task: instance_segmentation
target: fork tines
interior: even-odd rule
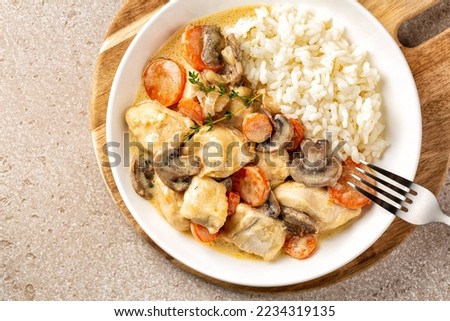
[[[402,205],[403,201],[411,205],[413,201],[406,194],[417,195],[415,191],[410,188],[413,182],[379,167],[361,160],[362,164],[397,183],[399,185],[395,185],[378,176],[374,175],[368,171],[359,167],[355,167],[358,171],[362,173],[367,177],[372,179],[384,186],[381,188],[376,186],[367,180],[355,174],[351,174],[351,176],[367,188],[364,188],[351,182],[346,183],[361,193],[380,206],[384,208],[393,214],[396,214],[398,210],[406,212],[409,210],[406,207]],[[375,195],[377,193],[384,196],[385,200]]]

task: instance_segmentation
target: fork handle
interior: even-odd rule
[[[437,216],[436,222],[438,222],[446,224],[448,226],[450,226],[450,216],[447,215],[441,212],[440,211],[440,215]]]

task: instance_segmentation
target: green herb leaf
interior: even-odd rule
[[[238,98],[243,102],[244,106],[233,112],[228,111],[224,113],[223,117],[213,120],[212,115],[208,114],[208,116],[204,122],[202,126],[196,124],[191,127],[191,132],[186,135],[184,139],[184,143],[189,140],[203,128],[208,128],[207,131],[208,132],[212,130],[215,124],[225,120],[229,121],[235,115],[252,105],[257,98],[262,95],[253,96],[255,97],[240,96],[238,91],[233,89],[228,93],[229,89],[225,84],[212,85],[208,87],[204,83],[199,80],[199,73],[193,71],[189,71],[189,82],[195,85],[199,86],[200,90],[206,93],[209,93],[217,90],[220,95],[228,94],[229,99]]]
[[[229,98],[232,99],[238,97],[239,97],[239,93],[237,91],[233,90],[232,89],[230,95],[229,93]]]
[[[248,107],[253,103],[253,99],[250,98],[245,96],[241,96],[243,97],[240,97],[245,106]]]
[[[219,94],[221,95],[225,95],[227,91],[227,90],[224,84],[220,84],[216,85],[219,87]]]
[[[198,76],[200,75],[194,71],[189,71],[188,76],[189,74],[189,82],[195,85],[198,85],[199,83]]]
[[[211,114],[208,114],[208,116],[206,120],[204,121],[204,125],[207,126],[211,126],[215,123],[214,122],[212,118]]]
[[[226,112],[225,112],[224,116],[225,120],[230,120],[232,118],[233,114],[232,112],[228,111]]]
[[[192,136],[193,137],[195,133],[195,131],[189,133],[184,136],[183,141],[184,143],[190,140]]]
[[[213,86],[208,87],[202,82],[199,79],[199,73],[198,73],[194,71],[189,71],[188,76],[189,74],[189,82],[192,84],[199,86],[199,89],[204,92],[207,93],[209,93],[216,90],[216,86],[212,85]]]
[[[209,87],[206,87],[203,83],[200,85],[200,89],[206,93],[209,93],[215,91],[216,87],[213,85]]]

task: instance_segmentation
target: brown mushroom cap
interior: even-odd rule
[[[322,187],[334,185],[340,177],[342,173],[342,164],[335,158],[328,154],[328,142],[325,140],[320,140],[315,142],[310,139],[305,139],[301,145],[303,157],[294,159],[291,164],[290,169],[290,174],[295,181],[310,187]]]
[[[280,217],[283,221],[288,231],[293,234],[301,236],[308,234],[317,234],[319,229],[317,220],[303,212],[302,212],[290,207],[286,207],[282,206]]]
[[[294,132],[292,125],[288,118],[281,114],[277,114],[273,119],[272,123],[273,127],[273,131],[272,135],[269,140],[259,144],[256,146],[256,150],[258,151],[270,153],[275,152],[287,146],[292,139]]]
[[[276,218],[278,217],[281,211],[281,208],[279,203],[274,193],[271,191],[268,199],[265,203],[257,208],[259,210],[269,217]]]
[[[209,26],[204,26],[203,31],[203,48],[201,56],[203,62],[207,65],[215,66],[222,65],[222,60],[221,51],[225,48],[226,44],[224,36],[223,36],[219,27],[214,25],[207,25]]]
[[[154,171],[151,160],[151,156],[146,153],[139,153],[134,155],[131,162],[130,173],[131,182],[133,187],[137,194],[144,198],[149,199],[152,197],[151,189],[153,186]]]
[[[211,51],[215,54],[218,49],[221,48],[220,55],[224,63],[224,67],[219,74],[211,70],[204,70],[203,73],[204,76],[207,81],[213,84],[229,84],[234,85],[240,81],[243,73],[242,58],[242,53],[238,44],[233,34],[229,34],[226,39],[226,46],[222,47],[211,43],[207,45],[211,47]],[[202,58],[205,53],[205,49],[202,53]],[[206,39],[207,42],[207,38],[203,38]]]
[[[199,174],[201,167],[201,162],[199,158],[195,156],[180,156],[180,149],[169,148],[159,151],[154,158],[154,163],[155,171],[163,183],[171,189],[179,192],[184,191],[189,187],[193,176]]]

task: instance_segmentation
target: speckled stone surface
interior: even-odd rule
[[[258,299],[267,300],[450,300],[450,228],[438,225],[418,227],[409,239],[376,265],[360,274],[336,285],[310,291],[273,295],[241,293],[210,284],[174,266],[137,235],[124,219],[111,199],[100,175],[93,150],[89,128],[89,99],[96,56],[107,28],[121,4],[119,0],[73,1],[36,1],[2,0],[0,4],[0,134],[1,139],[0,162],[0,300],[7,300],[232,300]],[[448,179],[438,199],[446,212],[450,214],[450,180]]]

